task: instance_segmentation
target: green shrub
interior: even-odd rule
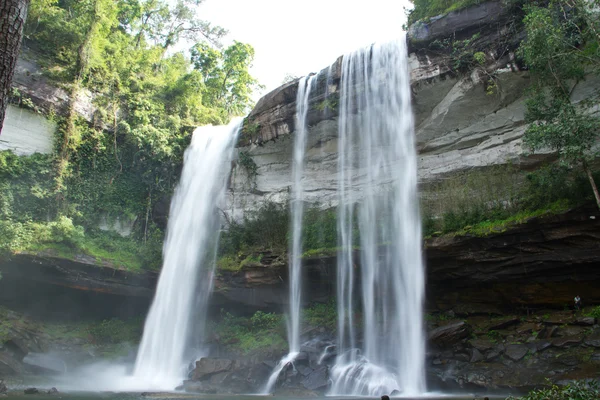
[[[587,315],[594,318],[598,320],[600,320],[600,306],[597,306],[591,310]]]
[[[551,384],[549,388],[534,390],[526,395],[518,398],[522,400],[595,400],[600,397],[600,393],[598,381],[577,381],[563,386],[559,386],[555,384]],[[516,400],[516,397],[511,396],[506,399],[509,400]]]
[[[138,342],[141,336],[142,330],[143,319],[139,318],[132,319],[127,321],[115,318],[103,321],[99,323],[90,325],[88,331],[96,344],[114,344],[126,342]]]
[[[324,327],[329,331],[335,331],[337,327],[337,303],[332,299],[325,303],[315,303],[303,310],[303,317],[306,324],[312,327]]]

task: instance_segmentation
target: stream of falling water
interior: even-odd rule
[[[300,351],[300,328],[302,281],[301,257],[302,253],[302,223],[304,211],[304,189],[303,180],[308,126],[306,121],[309,108],[309,96],[317,80],[318,75],[300,78],[296,101],[296,126],[294,140],[292,175],[291,211],[292,241],[289,254],[289,272],[290,276],[289,283],[289,310],[287,331],[288,335],[289,353],[277,365],[268,380],[262,392],[266,394],[270,393],[281,371],[288,363],[293,362]]]
[[[332,383],[330,395],[364,395],[377,396],[398,390],[404,395],[418,395],[425,391],[424,366],[424,341],[422,331],[422,307],[424,280],[421,253],[421,231],[418,205],[416,160],[407,55],[404,40],[376,44],[343,57],[339,116],[338,195],[338,294],[338,357],[331,371]],[[354,316],[358,309],[362,317],[360,321]],[[352,251],[359,244],[360,252]]]
[[[164,245],[164,259],[155,297],[145,323],[143,335],[135,365],[133,377],[135,381],[145,384],[146,388],[172,390],[185,378],[188,366],[192,359],[201,355],[201,349],[193,349],[192,336],[196,344],[202,343],[208,301],[213,285],[213,277],[220,225],[220,216],[217,208],[223,200],[228,176],[229,165],[242,119],[237,119],[226,126],[208,126],[197,128],[193,135],[192,141],[185,153],[182,175],[171,204],[166,239]],[[190,354],[190,350],[194,350],[196,354]]]

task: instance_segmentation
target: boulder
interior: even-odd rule
[[[528,352],[529,350],[527,346],[525,345],[515,344],[517,345],[510,345],[506,346],[505,355],[510,359],[514,361],[518,361],[522,359]]]
[[[217,373],[229,371],[233,365],[233,361],[230,359],[208,358],[202,358],[196,362],[196,368],[192,372],[191,380],[196,381],[204,380]]]
[[[324,366],[314,371],[309,375],[302,381],[302,385],[307,389],[312,391],[325,389],[328,385],[329,379],[328,367]]]
[[[470,350],[470,358],[469,362],[474,363],[476,363],[481,361],[484,359],[483,356],[480,351],[475,348],[474,348]]]
[[[586,337],[584,341],[585,345],[592,347],[600,348],[600,332],[598,332]]]
[[[470,334],[470,326],[463,321],[457,321],[434,329],[430,331],[428,336],[429,342],[439,347],[444,347],[453,344],[466,337]]]
[[[575,320],[574,324],[578,325],[587,326],[593,326],[595,323],[595,318],[593,317],[580,317]]]
[[[558,338],[552,340],[552,345],[556,347],[562,348],[563,347],[570,347],[570,346],[579,344],[582,342],[582,338],[579,334],[574,336],[569,336]]]
[[[484,352],[493,348],[496,345],[491,340],[483,338],[484,339],[475,339],[470,341],[471,346],[480,351],[480,352]]]
[[[57,388],[55,387],[53,387],[47,391],[47,394],[55,395],[60,393],[59,392]]]
[[[497,321],[495,321],[490,325],[488,329],[491,330],[498,330],[505,329],[511,326],[518,324],[520,321],[520,319],[514,317],[510,317],[508,318],[504,318]]]
[[[4,383],[4,381],[0,379],[0,394],[6,393],[8,389],[7,390],[7,386]]]

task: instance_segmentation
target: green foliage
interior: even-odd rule
[[[250,75],[248,70],[254,58],[254,50],[250,45],[234,41],[233,45],[221,50],[216,49],[204,42],[198,43],[191,48],[191,56],[194,69],[200,72],[204,82],[202,93],[204,103],[222,110],[230,115],[241,115],[247,112],[252,104],[251,96],[253,89],[261,88],[257,81]]]
[[[285,328],[283,321],[282,315],[257,311],[254,315],[249,318],[235,316],[227,312],[223,312],[219,321],[212,324],[211,329],[218,338],[220,343],[226,346],[228,350],[238,354],[246,356],[270,353],[282,353],[287,347]]]
[[[257,169],[258,169],[257,165],[250,154],[245,151],[240,151],[238,157],[238,161],[239,165],[243,168],[247,175],[250,181],[254,181],[258,174]]]
[[[600,391],[598,381],[575,381],[563,386],[559,386],[548,381],[549,387],[542,389],[537,389],[530,392],[526,395],[518,398],[522,400],[545,400],[549,399],[556,400],[592,400],[600,397]],[[509,400],[516,400],[517,398],[511,396],[506,399]]]
[[[469,234],[483,236],[496,232],[501,232],[510,226],[521,223],[532,217],[563,212],[572,207],[578,206],[591,199],[593,195],[584,176],[578,172],[564,166],[551,164],[529,173],[524,174],[510,166],[470,172],[452,177],[445,181],[433,184],[428,192],[435,193],[435,197],[424,198],[422,203],[424,236],[428,237],[445,233]]]
[[[524,20],[527,38],[520,46],[519,53],[530,72],[532,83],[527,103],[526,120],[531,123],[524,134],[524,144],[534,151],[547,148],[556,152],[563,163],[567,165],[580,165],[590,177],[590,184],[594,184],[588,164],[598,156],[593,147],[600,136],[600,118],[588,112],[586,101],[579,105],[573,102],[571,96],[574,87],[585,78],[586,73],[597,72],[600,65],[600,45],[598,33],[600,22],[596,14],[586,2],[577,0],[568,1],[556,0],[547,7],[531,6],[527,8],[527,14]],[[596,199],[600,208],[600,198]],[[592,99],[592,104],[598,99]]]
[[[24,33],[28,47],[33,49],[45,75],[75,95],[85,88],[93,93],[94,114],[91,122],[83,119],[70,108],[66,117],[56,117],[55,154],[48,156],[17,157],[8,152],[0,152],[0,230],[4,234],[0,242],[1,251],[48,247],[69,254],[71,247],[103,259],[114,255],[118,264],[125,263],[130,267],[154,266],[160,262],[160,244],[163,234],[151,221],[152,205],[171,193],[179,177],[183,155],[195,126],[226,122],[233,115],[244,112],[250,105],[252,91],[259,87],[248,71],[255,53],[251,46],[237,42],[221,51],[217,41],[226,31],[196,17],[196,8],[200,1],[130,0],[32,0]],[[95,228],[103,219],[136,219],[132,241],[94,233]],[[168,52],[181,38],[195,43],[191,61],[183,53]],[[197,49],[217,55],[212,64],[202,63]],[[31,109],[30,101],[14,90],[13,100]],[[77,230],[77,235],[68,237],[67,219]],[[83,239],[81,227],[87,232]],[[58,235],[50,241],[48,236]]]
[[[252,328],[256,330],[265,330],[274,329],[278,327],[281,323],[281,316],[273,313],[265,313],[261,311],[256,311],[254,315],[251,318]]]
[[[142,335],[143,320],[142,318],[138,318],[127,321],[115,318],[114,318],[90,325],[87,330],[93,339],[94,343],[101,344],[114,344],[126,342],[137,343]]]
[[[479,4],[482,0],[412,0],[414,7],[408,14],[408,23],[412,24],[419,20],[433,17],[438,15],[445,14],[452,11],[456,11],[473,5]]]
[[[337,305],[334,299],[330,299],[327,303],[314,303],[309,307],[303,310],[303,318],[306,324],[311,327],[324,327],[329,332],[334,332],[337,328]]]
[[[600,306],[596,306],[596,307],[591,310],[591,311],[587,313],[587,315],[596,319],[596,320],[600,320]]]
[[[247,213],[241,221],[231,221],[226,232],[222,233],[220,241],[220,249],[219,253],[223,255],[237,255],[240,251],[250,248],[256,248],[278,250],[284,250],[288,247],[286,238],[288,233],[289,215],[289,211],[287,206],[272,202],[265,202],[255,211]]]

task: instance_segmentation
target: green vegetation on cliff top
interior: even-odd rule
[[[57,123],[54,154],[46,156],[15,157],[3,152],[0,157],[0,251],[49,250],[65,255],[83,253],[130,268],[157,268],[160,264],[163,232],[153,217],[154,206],[171,193],[178,179],[184,150],[189,142],[193,128],[200,125],[225,123],[234,115],[245,114],[252,104],[251,94],[259,86],[248,72],[255,53],[252,47],[238,41],[224,48],[217,43],[226,31],[196,17],[196,0],[172,2],[161,0],[124,0],[116,2],[108,0],[32,0],[24,33],[24,47],[32,50],[46,77],[57,86],[64,88],[72,98],[80,98],[84,90],[90,92],[94,110],[90,122],[77,114],[72,103],[64,110],[49,110],[47,115]],[[107,220],[109,224],[118,220],[132,223],[131,238],[124,239],[98,231],[97,227]],[[15,91],[13,95],[17,105],[36,108],[29,99]],[[182,39],[191,45],[189,56],[172,50]]]

